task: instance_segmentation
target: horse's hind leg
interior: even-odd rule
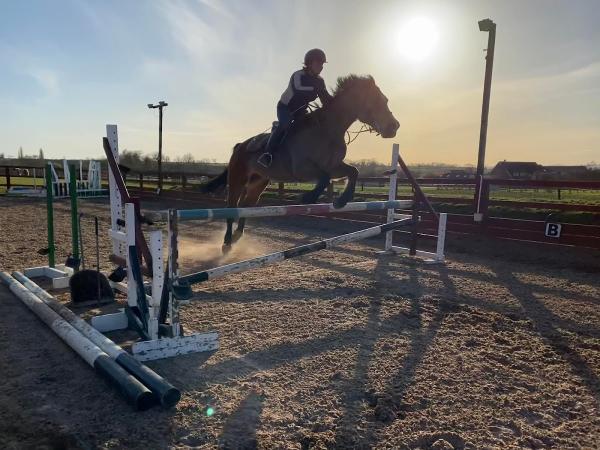
[[[334,208],[343,208],[347,203],[353,199],[356,183],[358,176],[358,169],[355,167],[342,162],[341,165],[330,171],[331,178],[340,178],[347,177],[346,187],[342,193],[333,203]]]
[[[244,195],[240,201],[239,206],[242,207],[248,207],[255,206],[264,190],[270,181],[261,177],[253,177],[247,185]],[[233,242],[237,242],[243,235],[245,224],[245,218],[240,218],[235,232],[233,235]]]

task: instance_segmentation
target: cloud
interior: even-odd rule
[[[60,88],[59,77],[57,72],[51,69],[39,67],[29,67],[31,68],[25,69],[25,73],[37,81],[37,82],[45,91],[46,97],[53,97],[57,96],[60,92]]]
[[[41,54],[41,51],[37,53],[33,53],[17,46],[0,43],[0,57],[5,63],[4,70],[8,70],[20,76],[25,76],[34,80],[43,91],[43,96],[48,97],[56,97],[60,92],[60,80],[59,71],[49,66]]]
[[[222,19],[228,17],[221,12],[224,9],[212,7],[204,10],[204,17],[189,2],[173,1],[160,3],[159,8],[166,18],[172,37],[188,54],[191,58],[199,64],[204,64],[208,69],[212,64],[212,57],[221,54],[227,49],[229,39],[223,39],[222,32],[224,24]],[[199,2],[199,4],[206,4],[209,2]]]
[[[597,83],[600,79],[600,61],[593,61],[586,65],[578,68],[551,75],[535,77],[531,77],[495,82],[492,83],[492,91],[495,91],[502,96],[507,95],[511,95],[513,100],[517,102],[524,99],[528,99],[544,94],[545,98],[549,95],[555,97],[556,96],[571,95],[574,89],[578,89],[587,86],[588,83]]]

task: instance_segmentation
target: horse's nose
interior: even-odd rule
[[[396,133],[400,126],[399,122],[395,119],[387,126],[387,130],[388,134],[394,135]]]

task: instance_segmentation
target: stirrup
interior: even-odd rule
[[[273,158],[271,153],[269,152],[264,152],[257,160],[257,162],[261,165],[266,168],[270,167]]]

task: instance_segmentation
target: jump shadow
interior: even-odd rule
[[[594,370],[570,343],[559,328],[564,321],[556,316],[535,296],[533,287],[519,280],[512,270],[497,269],[497,273],[506,280],[506,287],[513,297],[518,300],[528,318],[532,323],[542,339],[558,354],[571,365],[572,372],[582,380],[595,399],[597,404],[600,405],[600,378]],[[575,330],[571,331],[580,334]]]
[[[260,419],[263,407],[264,398],[256,392],[252,390],[238,406],[237,410],[230,414],[224,424],[222,433],[219,439],[221,448],[236,449],[254,449],[258,448],[258,444],[256,436],[256,431],[260,423]]]
[[[301,288],[303,289],[294,288],[274,290],[272,289],[246,289],[242,292],[238,292],[234,290],[213,292],[209,290],[201,291],[194,291],[194,302],[213,303],[229,302],[234,303],[252,303],[257,302],[266,303],[278,303],[299,302],[304,301],[308,303],[307,298],[313,299],[320,302],[327,301],[345,301],[339,298],[350,295],[354,296],[361,295],[367,296],[372,292],[367,288],[354,288],[335,286],[310,289]],[[275,298],[274,293],[278,294]]]
[[[340,390],[343,406],[343,414],[336,427],[335,448],[358,448],[361,440],[355,426],[360,419],[363,402],[368,395],[365,388],[368,384],[368,370],[377,340],[384,334],[380,322],[382,295],[389,291],[383,291],[380,283],[384,278],[389,277],[389,257],[381,257],[377,261],[370,292],[370,305],[366,323],[359,335],[356,362],[354,368],[353,377],[340,384]],[[368,443],[372,443],[370,437],[365,439]]]

